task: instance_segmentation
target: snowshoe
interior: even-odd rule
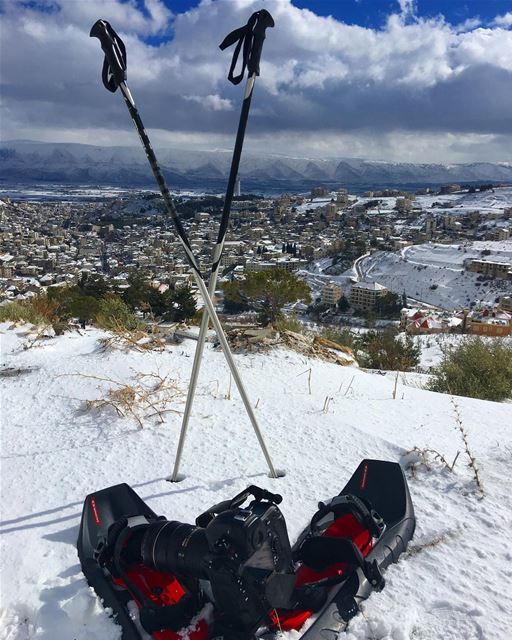
[[[291,549],[283,519],[277,505],[282,498],[253,486],[234,498],[213,507],[196,519],[196,527],[159,518],[127,484],[120,484],[89,495],[85,500],[78,542],[78,554],[85,577],[122,628],[122,640],[142,640],[141,628],[155,640],[221,640],[272,639],[282,630],[300,630],[310,617],[317,617],[302,636],[303,640],[335,639],[359,610],[359,603],[384,585],[383,571],[404,552],[414,532],[415,520],[413,507],[405,478],[399,464],[365,459],[339,495],[325,503],[320,503],[319,509]],[[154,558],[155,554],[182,570],[170,572],[165,561],[163,569]],[[200,561],[210,572],[208,580],[198,579]],[[180,547],[175,546],[176,531],[182,531]],[[247,508],[241,506],[248,496],[255,496]],[[244,627],[237,627],[230,618],[244,621]],[[235,549],[228,544],[229,537],[237,540]],[[149,530],[152,542],[149,549],[146,534]]]

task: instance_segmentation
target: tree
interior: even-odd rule
[[[61,320],[66,321],[72,318],[77,318],[83,321],[90,321],[97,314],[100,299],[90,295],[83,295],[78,285],[71,287],[53,287],[49,288],[47,294],[48,300],[56,305],[55,312],[57,317]]]
[[[104,279],[101,275],[82,272],[78,285],[78,288],[81,294],[85,296],[90,296],[99,299],[105,296],[108,291],[108,286]]]
[[[411,336],[406,334],[399,335],[394,331],[388,330],[383,332],[373,331],[369,331],[365,334],[362,334],[358,340],[358,348],[362,353],[358,357],[359,362],[365,367],[378,369],[406,371],[415,367],[419,364],[421,349]]]
[[[265,325],[274,323],[282,317],[282,307],[286,304],[298,301],[309,303],[311,299],[310,291],[308,285],[294,274],[281,268],[258,272],[249,272],[244,281],[233,281],[224,285],[224,293],[225,299],[238,304],[245,303],[249,308],[259,312],[261,322]]]
[[[342,295],[339,300],[337,304],[338,308],[339,311],[343,313],[349,310],[350,306],[348,299],[343,295]]]
[[[144,271],[135,269],[129,275],[127,279],[129,286],[123,293],[122,297],[125,303],[132,309],[147,309],[148,307],[152,288],[149,283],[148,276]]]
[[[178,322],[182,322],[193,317],[196,312],[196,302],[189,286],[185,286],[174,290],[169,289],[164,296],[166,310],[163,315],[163,319],[167,321]]]
[[[402,306],[402,300],[398,294],[389,291],[377,299],[375,306],[375,311],[378,317],[385,318],[391,318],[399,316]]]

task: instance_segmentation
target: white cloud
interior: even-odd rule
[[[405,19],[411,18],[415,16],[416,11],[415,0],[398,0],[402,16]]]
[[[380,30],[342,23],[295,6],[288,0],[267,0],[264,6],[275,16],[276,28],[268,30],[252,107],[249,142],[282,152],[305,141],[321,152],[368,155],[422,155],[428,147],[440,160],[453,154],[453,135],[467,140],[455,154],[482,158],[504,153],[500,140],[512,135],[512,31],[503,28],[512,25],[512,12],[496,18],[493,27],[482,28],[477,17],[453,27],[440,16],[429,20],[417,17],[413,0],[401,0]],[[134,134],[121,99],[106,92],[100,84],[102,57],[98,41],[88,36],[92,23],[100,17],[109,20],[125,41],[128,52],[128,82],[147,126],[167,132],[169,137],[183,136],[207,142],[233,137],[243,88],[230,86],[226,79],[233,49],[221,52],[217,45],[229,31],[245,23],[252,12],[261,8],[261,0],[202,1],[198,7],[174,17],[161,0],[145,0],[144,12],[135,0],[90,0],[82,2],[59,1],[60,10],[40,12],[16,0],[6,0],[2,17],[1,85],[3,138],[47,137],[50,130],[69,140],[74,130],[77,141],[95,129],[122,131],[123,140]],[[150,46],[144,39],[158,34],[165,39],[160,46]],[[479,145],[470,144],[468,136],[478,136]],[[484,145],[480,136],[491,136]]]
[[[512,26],[512,11],[503,15],[497,16],[494,21],[495,24],[499,26],[507,28],[508,27]]]
[[[184,96],[185,100],[188,100],[199,104],[208,110],[217,111],[229,111],[233,110],[233,104],[231,100],[222,98],[217,94],[211,94],[206,96],[193,95],[189,96]]]

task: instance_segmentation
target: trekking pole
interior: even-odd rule
[[[245,90],[231,165],[217,240],[213,253],[213,260],[209,282],[208,292],[211,298],[214,297],[223,249],[228,227],[235,184],[238,172],[255,80],[259,73],[259,65],[266,28],[275,26],[273,19],[268,11],[262,10],[253,14],[245,26],[230,33],[220,45],[221,51],[238,41],[233,57],[228,78],[235,85],[242,81],[247,66],[248,76]],[[174,467],[170,481],[175,482],[179,480],[179,469],[198,379],[209,322],[209,315],[204,308],[195,354]],[[243,46],[242,70],[238,76],[233,75],[239,53]]]
[[[216,332],[229,367],[243,401],[269,468],[271,477],[278,478],[265,444],[254,413],[235,363],[226,338],[212,301],[210,297],[184,228],[178,216],[172,199],[132,96],[126,82],[126,49],[122,41],[107,21],[99,20],[92,26],[90,37],[97,37],[105,54],[102,76],[104,86],[113,93],[120,88],[129,112],[137,130],[165,204],[173,222],[182,245],[188,262]]]

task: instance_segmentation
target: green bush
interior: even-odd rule
[[[99,305],[99,300],[95,297],[91,295],[86,295],[82,293],[80,288],[76,286],[63,286],[61,287],[53,287],[48,290],[48,298],[56,305],[56,309],[55,313],[59,320],[66,321],[72,318],[89,321],[95,316],[98,311]]]
[[[304,326],[293,314],[288,316],[284,316],[280,318],[275,322],[274,326],[277,331],[281,332],[285,331],[289,331],[297,333],[304,333]]]
[[[165,321],[182,322],[192,318],[196,312],[196,303],[189,286],[175,288],[171,287],[163,294],[150,285],[150,275],[144,271],[135,270],[130,273],[128,280],[129,287],[122,294],[122,300],[133,310],[140,310],[144,316],[149,313]]]
[[[225,301],[246,304],[253,310],[259,312],[259,320],[263,325],[274,324],[282,317],[282,307],[286,304],[301,300],[308,304],[311,300],[310,289],[306,282],[297,277],[294,273],[289,272],[282,268],[265,271],[247,273],[245,279],[240,281],[236,280],[225,284],[223,288]]]
[[[144,328],[143,324],[135,315],[121,298],[114,294],[110,294],[99,301],[99,308],[93,322],[99,327],[107,330],[116,331],[130,331]]]
[[[24,322],[36,325],[45,324],[51,324],[54,319],[55,309],[44,295],[40,295],[33,298],[22,301],[14,301],[4,305],[0,306],[0,322]]]
[[[420,344],[407,334],[399,335],[393,330],[379,331],[369,331],[357,338],[358,360],[361,366],[374,369],[406,371],[414,368],[419,364],[421,352]]]
[[[512,345],[502,339],[486,341],[476,337],[465,340],[457,347],[446,351],[439,366],[433,369],[433,376],[426,387],[433,391],[496,401],[501,401],[512,398]]]

